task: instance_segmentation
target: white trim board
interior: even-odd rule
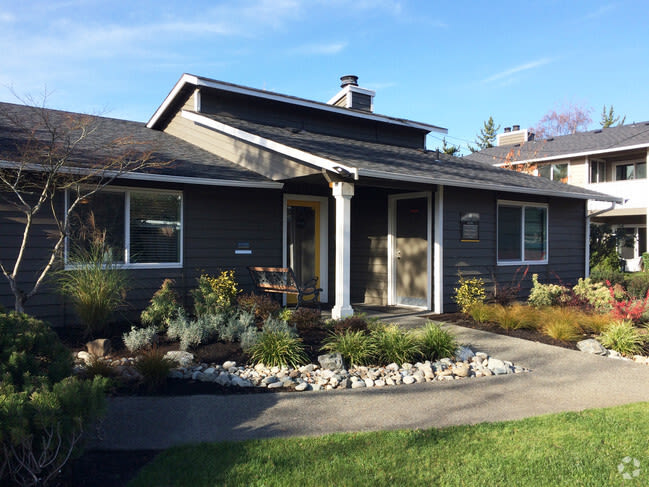
[[[570,159],[570,158],[604,154],[645,148],[649,148],[649,143],[644,143],[628,146],[624,146],[607,149],[603,149],[560,154],[538,158],[534,158],[517,161],[513,161],[509,163],[502,162],[494,165],[498,166],[502,166],[507,164],[516,165],[534,162],[542,162],[561,159]]]

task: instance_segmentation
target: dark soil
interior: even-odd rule
[[[88,451],[79,458],[69,461],[62,471],[59,484],[64,487],[78,486],[93,487],[122,487],[135,477],[141,468],[156,457],[157,451]],[[274,389],[226,387],[216,384],[182,380],[168,380],[163,388],[152,392],[142,387],[126,386],[114,388],[113,394],[121,395],[142,394],[166,395],[273,393]],[[505,330],[494,324],[476,322],[459,313],[439,315],[430,315],[430,320],[450,322],[457,325],[572,349],[576,348],[574,344],[559,341],[533,330]],[[245,363],[247,358],[238,345],[220,342],[203,346],[193,351],[198,361],[208,363],[222,363],[227,360],[233,360],[239,363]],[[323,340],[329,332],[325,329],[320,327],[299,330],[307,353],[312,362],[317,363],[317,356],[322,353],[320,349]],[[88,339],[78,330],[77,329],[58,330],[63,341],[75,352],[83,350]],[[133,355],[123,346],[119,333],[112,341],[114,359]],[[178,349],[178,343],[160,343],[159,348],[164,352]]]
[[[552,338],[536,330],[524,329],[506,330],[494,323],[479,323],[470,318],[460,313],[445,313],[447,314],[430,315],[428,318],[434,321],[442,321],[452,323],[456,325],[485,331],[489,332],[513,337],[561,347],[571,349],[577,349],[575,343],[558,340]]]

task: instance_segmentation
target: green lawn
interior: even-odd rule
[[[649,402],[618,407],[544,416],[524,420],[427,430],[342,434],[324,436],[209,444],[171,449],[162,453],[140,473],[130,486],[376,486],[572,486],[649,486]],[[627,481],[618,471],[618,466],[626,456],[640,461],[640,475]],[[634,468],[632,461],[625,471],[631,473]]]

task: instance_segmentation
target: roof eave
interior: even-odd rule
[[[628,146],[624,146],[606,149],[595,150],[570,153],[566,153],[537,158],[533,158],[508,162],[504,162],[496,164],[495,165],[501,166],[510,164],[517,165],[529,163],[544,162],[555,160],[604,154],[608,154],[612,153],[645,148],[649,148],[649,142],[645,143]]]

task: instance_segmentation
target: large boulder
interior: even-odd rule
[[[344,368],[344,364],[342,356],[340,353],[334,353],[330,354],[326,354],[318,356],[318,361],[322,369],[339,370]]]
[[[104,338],[100,338],[86,343],[87,352],[97,357],[103,357],[109,354],[112,351],[110,339]]]
[[[603,356],[607,355],[607,349],[603,346],[596,340],[591,338],[589,339],[583,340],[577,343],[577,347],[580,351],[584,352]]]

